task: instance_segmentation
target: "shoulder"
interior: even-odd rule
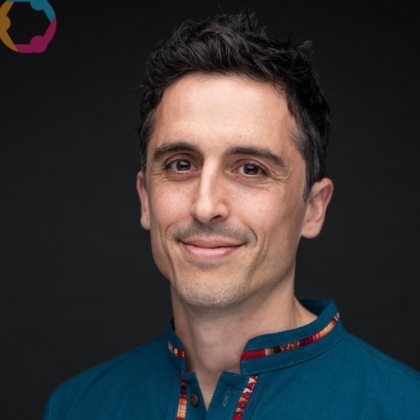
[[[110,360],[76,375],[63,383],[53,392],[46,409],[44,419],[53,419],[64,418],[64,414],[70,418],[89,418],[88,413],[95,412],[105,405],[110,412],[120,406],[123,398],[129,398],[134,389],[138,392],[147,387],[141,384],[149,384],[158,376],[162,378],[164,372],[169,370],[166,354],[167,350],[166,338],[163,336],[153,342],[120,355]],[[79,413],[82,409],[84,414]],[[93,414],[90,418],[94,418]]]
[[[370,373],[379,378],[384,377],[384,376],[393,381],[402,380],[407,383],[411,383],[420,390],[420,373],[406,365],[381,352],[381,351],[375,348],[364,341],[348,333],[346,333],[343,338],[344,344],[349,353],[349,357],[353,362],[353,368],[368,373]]]
[[[100,377],[102,384],[117,379],[125,378],[123,380],[129,381],[131,376],[136,376],[140,371],[143,375],[147,375],[149,371],[154,371],[156,367],[162,365],[162,359],[165,355],[167,349],[166,338],[162,336],[153,342],[129,351],[114,358],[89,369],[71,378],[62,384],[60,388],[70,388],[74,386],[82,386],[94,382]]]
[[[381,418],[399,418],[400,413],[405,413],[406,418],[418,418],[420,411],[420,373],[383,353],[360,339],[348,333],[345,333],[339,347],[339,356],[335,362],[335,367],[340,373],[342,383],[339,388],[345,393],[351,393],[357,396],[359,408],[364,407],[378,411]]]

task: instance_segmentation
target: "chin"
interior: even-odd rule
[[[198,308],[215,309],[221,309],[234,306],[245,298],[246,289],[241,282],[236,283],[228,282],[213,282],[203,281],[198,284],[196,279],[194,282],[175,281],[173,285],[174,291],[181,301],[192,307]]]

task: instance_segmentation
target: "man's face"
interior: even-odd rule
[[[157,110],[154,129],[149,145],[145,180],[140,172],[138,179],[138,188],[142,206],[141,226],[150,230],[153,255],[159,270],[170,280],[175,297],[190,305],[206,307],[227,307],[236,305],[254,296],[262,296],[284,287],[292,288],[297,247],[301,235],[315,236],[321,227],[325,210],[314,209],[313,194],[304,202],[305,164],[292,139],[295,123],[288,110],[285,98],[269,84],[254,81],[246,77],[193,74],[183,77],[168,87]]]

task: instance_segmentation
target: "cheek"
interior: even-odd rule
[[[304,213],[304,202],[294,194],[274,194],[270,192],[263,197],[253,201],[253,205],[249,214],[249,220],[257,234],[265,236],[269,243],[278,243],[289,244],[292,248],[299,241]]]
[[[172,225],[180,221],[188,215],[188,194],[181,188],[166,188],[170,185],[163,185],[159,188],[155,188],[153,196],[150,199],[151,221],[151,229],[155,231],[157,230],[161,232],[165,231]]]

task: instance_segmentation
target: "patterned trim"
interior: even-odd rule
[[[186,418],[187,404],[187,389],[186,382],[182,380],[181,373],[180,375],[180,395],[178,409],[177,413],[176,420],[183,420]]]
[[[241,420],[244,411],[254,389],[258,379],[258,375],[251,375],[246,386],[241,395],[237,403],[237,404],[233,418],[233,420]]]
[[[246,360],[270,355],[296,349],[317,341],[324,337],[334,329],[340,318],[338,312],[329,323],[327,326],[317,333],[303,339],[289,343],[265,349],[253,350],[247,351],[242,353],[241,360]],[[251,375],[237,403],[235,411],[232,420],[241,420],[245,409],[249,401],[258,379],[258,375]],[[187,389],[186,382],[182,380],[182,377],[180,373],[180,395],[176,420],[185,420],[187,412]],[[168,341],[168,346],[170,351],[176,356],[181,358],[185,358],[185,352],[181,349],[176,348]]]
[[[174,355],[178,357],[183,358],[185,357],[185,352],[181,349],[179,349],[175,347],[171,344],[169,340],[167,341],[169,349]]]
[[[247,360],[259,357],[268,356],[274,354],[296,349],[302,347],[319,340],[331,332],[338,322],[339,320],[339,313],[337,313],[329,323],[327,326],[317,333],[303,339],[289,343],[269,348],[254,350],[247,351],[243,352],[241,356],[241,360]]]

